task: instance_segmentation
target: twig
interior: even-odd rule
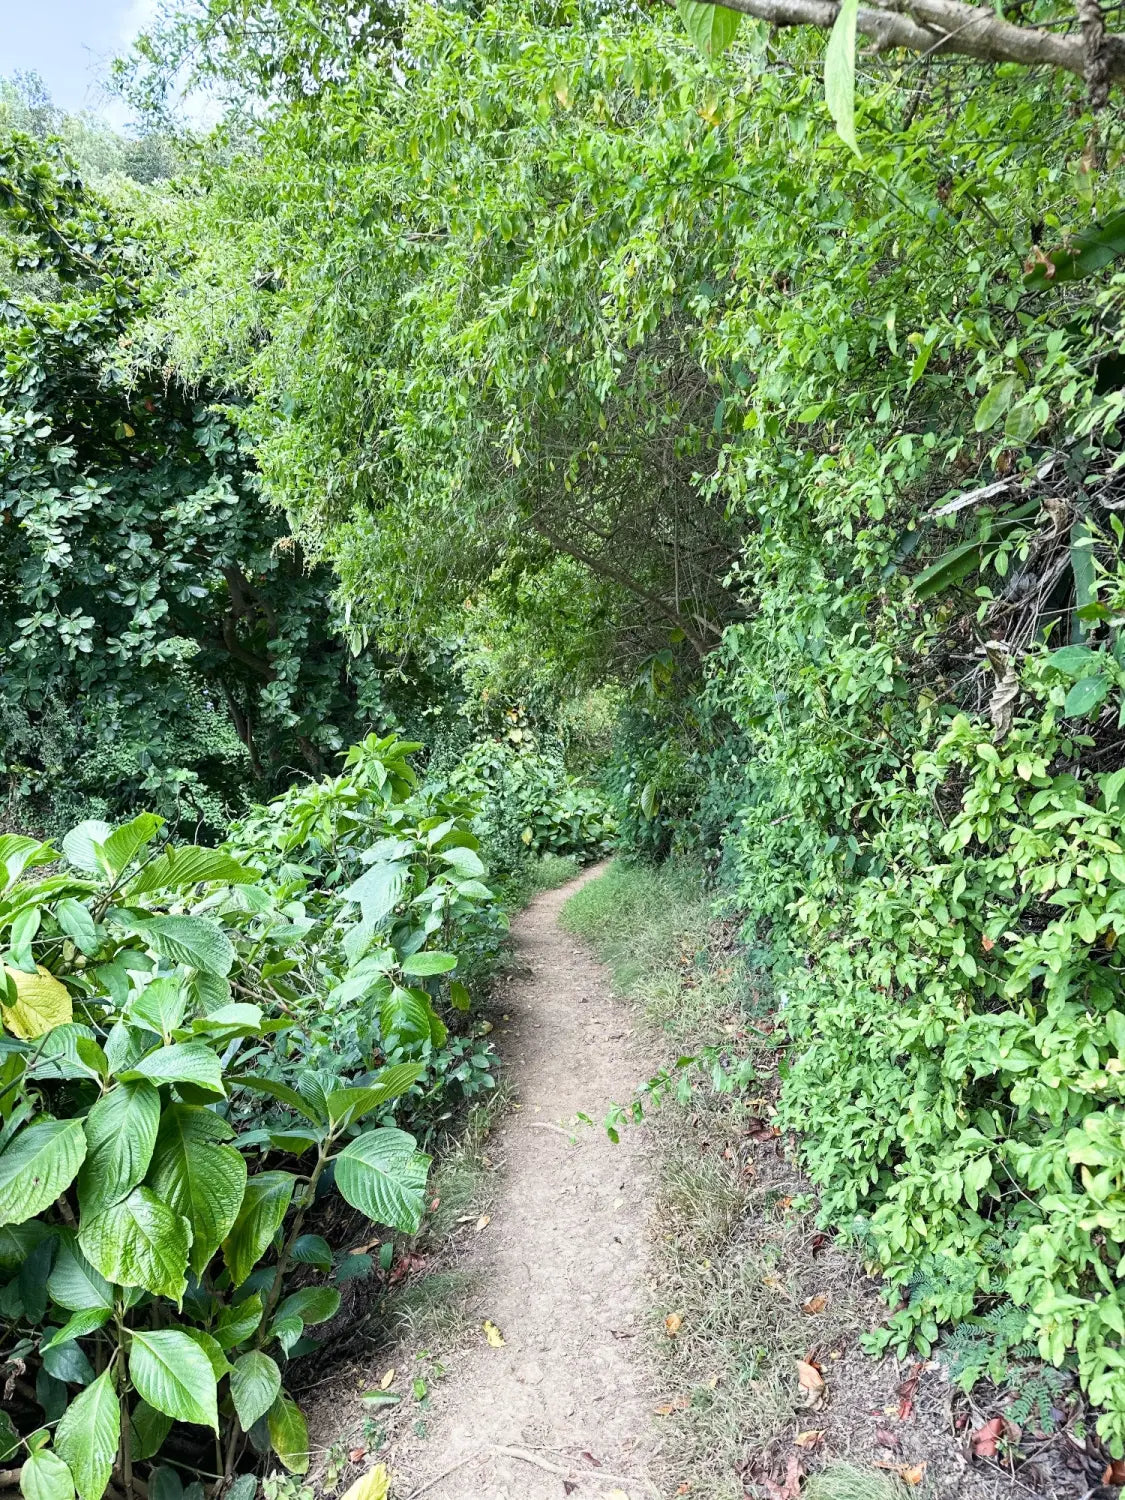
[[[549,1122],[533,1121],[524,1122],[532,1128],[538,1128],[551,1130],[570,1138],[574,1132]]]
[[[527,1463],[546,1471],[568,1479],[576,1475],[595,1482],[607,1482],[631,1484],[647,1483],[636,1476],[624,1475],[600,1468],[595,1472],[575,1465],[568,1468],[557,1465],[522,1448],[493,1445],[492,1452],[497,1455],[513,1458]]]
[[[406,1496],[404,1500],[415,1500],[419,1496],[450,1475],[485,1455],[488,1450],[482,1449],[456,1462],[413,1490]]]

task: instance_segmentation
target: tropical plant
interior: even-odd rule
[[[86,821],[55,847],[13,834],[1,839],[3,974],[0,1103],[0,1263],[10,1275],[0,1295],[8,1366],[36,1370],[2,1418],[5,1458],[22,1452],[21,1483],[26,1497],[101,1499],[112,1479],[130,1494],[137,1468],[168,1454],[179,1468],[231,1477],[247,1448],[274,1453],[292,1473],[308,1468],[306,1422],[284,1387],[284,1364],[309,1346],[305,1330],[332,1319],[341,1303],[338,1283],[361,1268],[338,1261],[309,1221],[328,1182],[362,1216],[411,1234],[421,1222],[428,1158],[396,1120],[447,1043],[431,990],[458,965],[444,945],[491,899],[472,835],[455,815],[412,821],[405,808],[415,780],[406,746],[390,737],[353,750],[345,776],[254,812],[221,850],[165,842],[161,818],[147,813],[117,827]],[[455,1007],[469,1004],[458,980],[447,991]],[[351,860],[367,873],[340,887]],[[203,1449],[204,1432],[212,1429],[214,1460]],[[309,1282],[310,1266],[335,1278]]]

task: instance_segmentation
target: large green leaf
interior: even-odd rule
[[[186,1273],[191,1232],[188,1220],[171,1209],[150,1188],[135,1188],[127,1198],[91,1218],[82,1220],[79,1231],[79,1245],[92,1266],[108,1280],[166,1296],[179,1303],[186,1288]]]
[[[65,1462],[59,1455],[49,1448],[39,1448],[31,1453],[23,1463],[20,1473],[20,1487],[25,1500],[73,1500],[75,1491],[72,1476]]]
[[[78,1177],[78,1197],[82,1216],[94,1216],[124,1197],[144,1179],[153,1152],[160,1115],[160,1098],[158,1090],[146,1080],[119,1083],[95,1103],[86,1119],[87,1154]]]
[[[825,56],[825,95],[829,110],[841,138],[857,156],[861,154],[856,139],[854,119],[856,31],[859,0],[842,0],[830,34]]]
[[[335,1316],[340,1306],[340,1294],[335,1288],[310,1286],[301,1288],[284,1298],[276,1310],[275,1316],[279,1320],[294,1317],[299,1318],[304,1325],[311,1326],[328,1320]]]
[[[100,874],[103,869],[103,860],[100,853],[102,847],[113,831],[111,826],[100,820],[86,820],[78,825],[65,836],[62,842],[63,854],[70,863],[78,868],[93,874]]]
[[[347,902],[357,902],[360,906],[364,922],[373,927],[383,921],[393,910],[403,893],[409,872],[409,865],[404,862],[391,862],[374,866],[343,892],[342,899]]]
[[[718,5],[706,3],[702,0],[677,0],[676,8],[693,43],[706,57],[717,57],[733,40],[737,32],[741,18],[739,12]]]
[[[102,851],[105,861],[114,877],[119,876],[139,853],[151,840],[164,824],[164,819],[151,812],[142,812],[128,823],[117,827],[102,843]]]
[[[55,1448],[68,1467],[81,1500],[100,1500],[108,1485],[119,1446],[121,1423],[120,1406],[113,1379],[113,1369],[109,1367],[75,1398],[61,1418],[55,1434]]]
[[[268,1414],[268,1430],[271,1443],[280,1460],[291,1473],[303,1474],[307,1472],[310,1460],[307,1425],[304,1417],[296,1403],[285,1393],[280,1392]]]
[[[81,952],[87,956],[92,956],[97,953],[100,945],[95,923],[87,906],[72,897],[67,897],[60,900],[55,907],[55,915],[61,928],[74,942]]]
[[[94,1310],[112,1310],[114,1303],[113,1289],[103,1276],[92,1267],[77,1245],[74,1231],[63,1231],[47,1286],[51,1300],[58,1306],[74,1312]]]
[[[385,1047],[389,1050],[399,1047],[416,1047],[431,1038],[434,1013],[428,997],[422,990],[394,985],[390,992],[381,998],[379,1005],[380,1023]]]
[[[229,854],[217,849],[197,846],[172,846],[146,865],[130,882],[127,892],[128,899],[141,894],[170,890],[182,890],[201,882],[220,881],[227,884],[254,884],[261,878],[259,873],[242,865]]]
[[[281,1376],[277,1365],[273,1359],[259,1351],[250,1351],[236,1361],[230,1374],[230,1390],[235,1409],[243,1429],[247,1430],[271,1409],[281,1390]]]
[[[190,1266],[195,1277],[200,1276],[237,1219],[247,1179],[245,1160],[238,1151],[225,1143],[234,1135],[229,1126],[207,1108],[176,1103],[166,1109],[160,1121],[148,1183],[172,1210],[186,1218],[192,1226]]]
[[[259,1327],[263,1314],[263,1306],[260,1294],[254,1293],[238,1304],[227,1304],[221,1309],[216,1327],[216,1337],[221,1349],[229,1350],[250,1338]]]
[[[209,1357],[183,1330],[133,1330],[129,1357],[129,1371],[132,1382],[139,1395],[152,1407],[176,1420],[204,1425],[218,1431],[216,1379]]]
[[[130,1413],[131,1451],[134,1462],[144,1461],[152,1457],[159,1451],[174,1425],[172,1417],[158,1411],[147,1402],[140,1399]]]
[[[403,973],[410,976],[427,977],[447,973],[456,967],[457,959],[455,955],[436,951],[417,952],[403,959],[401,967]]]
[[[1064,717],[1084,717],[1100,706],[1108,694],[1112,685],[1108,676],[1103,674],[1084,677],[1073,683],[1067,695],[1063,709]]]
[[[187,984],[179,977],[162,976],[152,979],[130,1004],[128,1018],[131,1023],[141,1026],[170,1041],[171,1035],[182,1023],[189,1000]]]
[[[100,1306],[74,1311],[65,1324],[40,1343],[40,1354],[58,1346],[88,1335],[104,1326],[112,1315],[112,1307]]]
[[[323,1124],[325,1120],[308,1101],[294,1089],[280,1081],[251,1074],[246,1074],[230,1078],[230,1085],[246,1088],[277,1100],[315,1124]]]
[[[239,1214],[222,1247],[224,1259],[235,1287],[242,1284],[270,1245],[283,1221],[293,1195],[295,1179],[291,1174],[273,1171],[254,1175],[247,1181]]]
[[[19,1132],[0,1156],[0,1224],[19,1224],[41,1212],[58,1198],[74,1180],[85,1157],[87,1147],[82,1119],[73,1119],[36,1123]]]
[[[114,920],[140,936],[153,951],[170,962],[224,976],[229,973],[235,958],[235,950],[225,932],[216,922],[204,917],[179,915],[144,917],[138,913],[116,910],[111,913]]]
[[[335,1090],[327,1098],[327,1110],[332,1124],[337,1127],[349,1124],[403,1094],[425,1071],[422,1063],[394,1064],[382,1070],[375,1084],[364,1087],[354,1087]]]
[[[119,1075],[122,1080],[147,1079],[159,1084],[169,1082],[186,1082],[220,1096],[225,1095],[220,1061],[215,1052],[204,1042],[190,1041],[164,1046],[148,1054]]]
[[[346,1201],[373,1221],[398,1228],[407,1233],[416,1233],[420,1225],[424,1203],[424,1194],[430,1158],[418,1151],[414,1137],[396,1128],[386,1127],[367,1132],[350,1142],[335,1160],[335,1184]]]
[[[1054,250],[1034,262],[1025,277],[1025,284],[1031,289],[1043,289],[1052,285],[1068,283],[1092,275],[1125,253],[1125,210],[1120,210],[1102,223],[1093,225],[1074,236],[1067,247]]]

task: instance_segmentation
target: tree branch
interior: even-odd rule
[[[1041,28],[1018,26],[1001,18],[993,9],[965,3],[961,0],[870,0],[858,12],[856,30],[874,40],[877,49],[896,47],[925,54],[955,53],[994,63],[1009,62],[1057,67],[1086,79],[1090,63],[1087,43],[1082,35],[1056,35]],[[721,6],[760,19],[777,28],[804,25],[830,30],[840,9],[835,0],[713,0]],[[1125,38],[1117,34],[1104,34],[1100,49],[1101,70],[1109,83],[1125,81]]]

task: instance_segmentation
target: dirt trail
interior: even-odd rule
[[[492,1155],[502,1169],[502,1186],[487,1229],[474,1241],[467,1265],[477,1284],[478,1323],[487,1317],[502,1331],[504,1347],[491,1348],[484,1338],[447,1361],[448,1375],[436,1386],[425,1441],[409,1440],[391,1456],[397,1495],[437,1500],[582,1500],[622,1491],[632,1500],[659,1494],[645,1474],[651,1403],[641,1388],[642,1372],[632,1353],[644,1314],[646,1200],[643,1129],[628,1131],[616,1147],[600,1128],[569,1128],[580,1110],[599,1122],[606,1104],[626,1100],[646,1073],[646,1060],[627,1005],[613,998],[605,970],[556,924],[567,895],[598,872],[590,871],[574,883],[540,896],[512,923],[518,968],[498,998],[510,1020],[497,1025],[506,1071],[520,1105],[498,1130]],[[521,1449],[523,1457],[496,1450]]]

